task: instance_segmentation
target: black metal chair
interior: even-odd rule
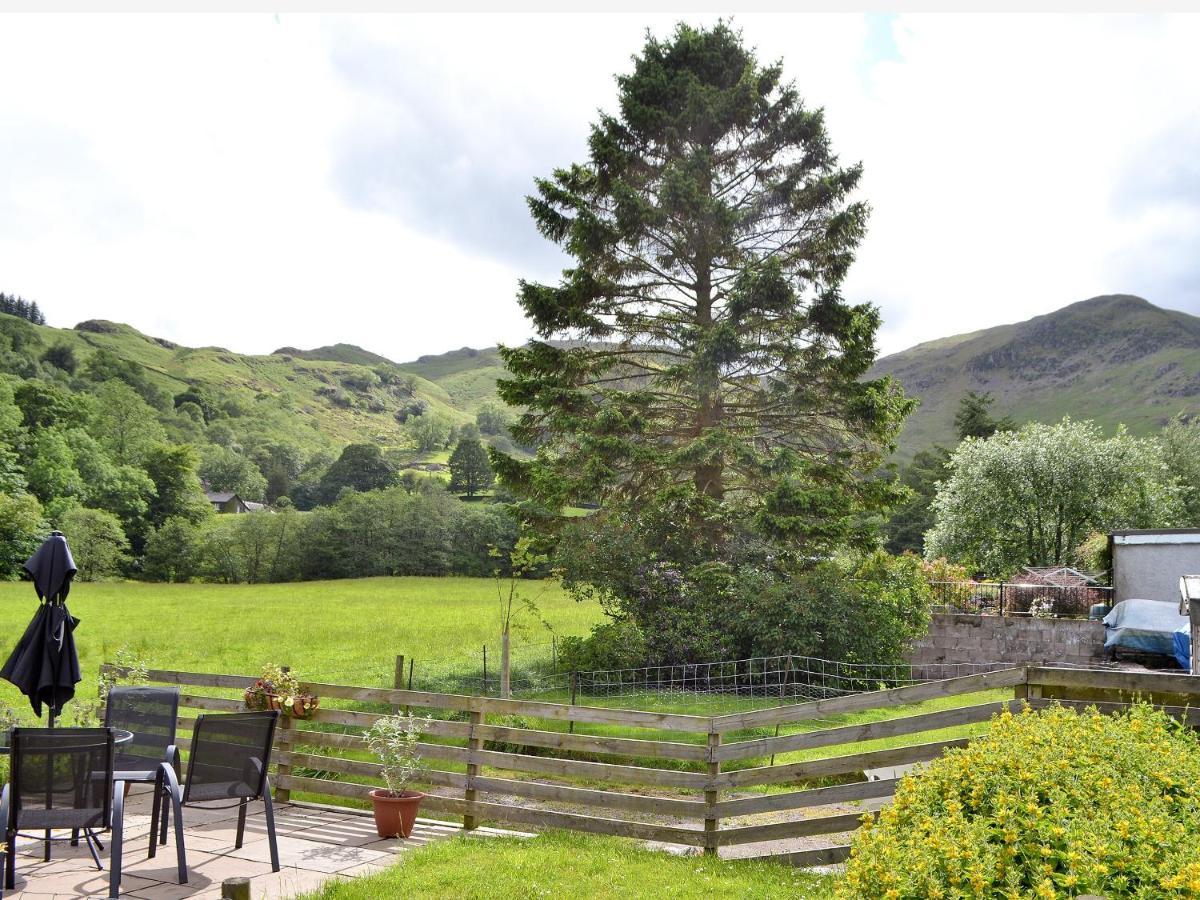
[[[171,764],[159,764],[155,794],[168,800],[175,817],[175,832],[180,884],[187,883],[186,861],[182,826],[183,808],[192,805],[213,809],[239,807],[235,849],[242,847],[248,803],[263,800],[272,871],[280,870],[272,800],[268,773],[278,713],[273,711],[199,715],[193,729],[185,781],[181,788]],[[152,805],[149,856],[154,857],[157,843],[166,844],[167,814],[159,821],[160,803]],[[237,801],[225,807],[206,804],[228,800]]]
[[[97,851],[96,831],[112,830],[109,887],[109,897],[118,898],[121,875],[124,783],[114,780],[114,743],[112,730],[107,728],[16,728],[11,730],[10,751],[10,780],[0,797],[0,820],[4,825],[4,886],[10,890],[15,888],[15,841],[21,828],[42,831],[48,836],[39,840],[66,840],[70,838],[48,838],[49,829],[71,829],[77,833],[82,832],[97,869],[104,870]]]
[[[130,731],[133,735],[132,740],[116,747],[115,778],[126,782],[152,783],[156,780],[159,764],[165,762],[172,765],[177,772],[180,767],[180,755],[176,745],[176,735],[180,693],[178,688],[165,688],[138,686],[113,686],[108,695],[105,710],[105,726]]]
[[[159,763],[169,763],[177,773],[180,768],[180,754],[176,744],[176,738],[180,690],[175,687],[114,686],[110,689],[105,706],[105,726],[125,730],[133,734],[132,740],[116,747],[115,771],[114,778],[129,783],[153,784],[157,779]],[[162,796],[162,814],[165,822],[167,798]]]

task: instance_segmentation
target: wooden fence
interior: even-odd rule
[[[694,846],[714,854],[719,846],[768,843],[803,836],[844,834],[860,826],[863,812],[806,815],[815,808],[892,796],[898,779],[863,780],[863,771],[926,762],[967,743],[960,726],[982,727],[1001,710],[1059,703],[1118,711],[1134,698],[1147,699],[1192,724],[1200,724],[1200,680],[1187,675],[1024,667],[848,696],[718,716],[703,716],[315,683],[306,684],[323,702],[313,720],[283,719],[277,733],[275,786],[281,801],[298,792],[321,798],[363,798],[378,782],[380,766],[367,755],[361,732],[383,714],[405,710],[435,715],[419,749],[433,767],[423,775],[424,810],[461,817],[468,830],[485,821],[539,828],[561,828]],[[151,683],[182,685],[180,729],[189,733],[196,712],[241,710],[240,692],[256,680],[249,676],[150,670]],[[864,723],[794,731],[792,726],[846,713],[888,709],[941,698],[962,698],[962,705]],[[842,845],[780,856],[798,866],[844,860],[849,848]],[[792,789],[768,793],[754,788],[781,785]],[[862,747],[881,738],[894,745]],[[1012,691],[1012,698],[996,697],[996,690]],[[955,738],[937,732],[959,727]],[[637,736],[613,736],[614,729]]]

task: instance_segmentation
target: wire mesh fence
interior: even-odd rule
[[[823,699],[997,670],[1008,667],[1007,663],[905,664],[880,664],[833,661],[812,657],[789,655],[703,663],[573,673],[576,695],[588,697],[610,697],[649,693],[711,695],[790,702]]]
[[[635,700],[647,709],[664,702],[678,705],[690,698],[703,702],[703,707],[803,702],[998,670],[1011,664],[1000,662],[933,664],[882,664],[836,661],[797,655],[785,655],[709,662],[594,671],[554,671],[556,648],[553,643],[524,645],[512,648],[512,697],[604,705]],[[478,657],[427,662],[411,659],[402,686],[417,690],[499,697],[501,690],[498,652],[482,648]]]

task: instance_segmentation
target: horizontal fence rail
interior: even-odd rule
[[[426,810],[461,817],[468,830],[486,821],[538,828],[559,828],[697,847],[714,854],[721,845],[762,844],[803,836],[843,835],[856,829],[868,812],[855,804],[884,802],[893,795],[901,773],[967,744],[996,714],[1023,706],[1095,706],[1107,713],[1121,712],[1134,699],[1147,699],[1188,724],[1200,724],[1200,680],[1187,675],[1024,666],[726,714],[707,716],[312,682],[303,685],[322,699],[312,719],[283,718],[276,734],[275,783],[281,801],[297,792],[323,800],[363,801],[380,782],[381,765],[367,752],[362,732],[382,716],[407,711],[433,716],[418,747],[430,768],[419,776]],[[252,676],[149,670],[149,682],[181,686],[180,746],[186,751],[197,713],[242,710],[242,691],[257,681]],[[846,859],[845,839],[833,846],[772,857],[796,865],[826,864]],[[822,719],[866,711],[880,711],[879,720],[847,725]],[[910,705],[949,698],[963,701],[947,708],[911,710]],[[128,671],[105,665],[114,676]]]

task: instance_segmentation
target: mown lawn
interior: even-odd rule
[[[548,831],[533,839],[465,837],[436,842],[407,855],[401,863],[374,876],[327,883],[321,891],[304,895],[305,900],[384,900],[403,897],[456,898],[487,898],[491,900],[538,897],[581,897],[617,900],[644,898],[651,900],[708,900],[712,898],[825,898],[831,896],[833,878],[764,861],[713,859],[701,856],[680,857],[650,850],[630,840]]]
[[[480,647],[486,643],[498,653],[499,631],[495,582],[488,578],[377,578],[266,585],[154,584],[137,582],[79,583],[72,588],[68,606],[81,621],[75,636],[85,679],[78,695],[93,695],[99,666],[126,646],[154,667],[206,672],[255,674],[266,661],[291,666],[301,678],[366,686],[391,686],[397,653],[417,661],[418,671],[423,663],[463,658],[464,667],[477,664]],[[554,583],[530,584],[529,593],[538,595],[541,615],[559,635],[586,634],[602,614],[596,606],[574,602]],[[8,637],[0,649],[6,656],[35,612],[37,600],[30,583],[0,583],[0,635]],[[29,705],[8,682],[0,682],[0,700],[29,715]],[[534,622],[514,642],[548,642],[551,635]]]

